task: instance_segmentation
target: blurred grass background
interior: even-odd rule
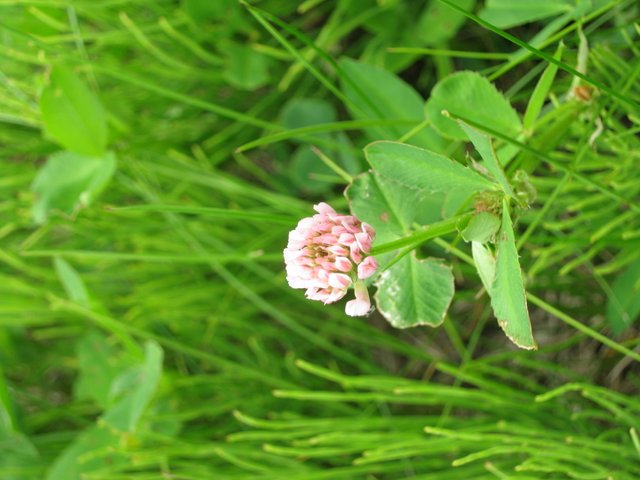
[[[258,1],[252,9],[234,1],[0,0],[0,8],[0,384],[0,479],[264,479],[519,478],[631,479],[640,477],[638,336],[633,321],[639,312],[640,223],[638,219],[640,102],[639,6],[636,1],[453,2],[489,21],[495,31],[438,1],[366,0]],[[446,256],[454,263],[457,293],[449,316],[441,329],[392,330],[376,312],[369,318],[347,318],[340,307],[309,302],[285,284],[281,256],[288,232],[321,199],[346,212],[342,179],[309,149],[314,144],[352,177],[365,169],[361,147],[376,139],[421,141],[464,162],[466,145],[439,137],[424,121],[423,105],[390,102],[392,88],[412,88],[421,103],[440,79],[460,69],[486,74],[523,114],[548,63],[496,33],[501,28],[552,56],[562,41],[562,60],[622,98],[582,83],[560,70],[548,91],[540,119],[519,139],[533,150],[519,152],[508,169],[527,171],[538,199],[520,218],[520,247],[539,352],[516,351],[498,328],[464,245],[454,235],[424,247],[423,254]],[[42,94],[56,66],[70,68],[104,106],[109,148],[118,157],[115,175],[87,208],[53,209],[44,221],[34,221],[34,178],[61,145],[43,132]],[[434,199],[423,221],[441,218],[442,199]]]

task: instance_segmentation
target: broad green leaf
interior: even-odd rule
[[[445,78],[435,86],[426,104],[426,112],[433,125],[441,134],[456,140],[466,140],[466,136],[455,120],[442,115],[443,110],[455,115],[493,129],[514,138],[522,131],[521,121],[517,113],[506,99],[488,79],[475,72],[461,71]]]
[[[314,134],[304,138],[290,140],[301,144],[291,156],[289,161],[283,165],[283,171],[303,192],[316,193],[327,192],[335,186],[336,176],[335,172],[322,161],[317,154],[312,151],[309,145],[315,143],[333,160],[346,171],[352,174],[358,174],[361,170],[360,162],[352,153],[353,148],[347,135],[343,132],[326,132]],[[296,98],[287,103],[280,112],[280,120],[284,127],[290,130],[308,127],[320,124],[330,124],[336,122],[337,114],[334,106],[322,99],[310,98]]]
[[[437,326],[443,322],[454,293],[454,278],[450,267],[435,259],[418,260],[413,253],[404,257],[381,274],[376,282],[377,290],[375,297],[377,306],[381,313],[390,324],[397,328],[407,328],[420,325]]]
[[[399,189],[396,184],[371,172],[367,172],[356,177],[345,191],[345,195],[349,201],[352,212],[363,221],[371,225],[376,231],[375,245],[380,245],[395,240],[407,234],[411,229],[411,225],[421,211],[433,204],[433,200],[417,191]],[[376,256],[381,270],[393,259],[394,253],[390,253]]]
[[[465,241],[477,243],[486,243],[493,240],[500,227],[500,219],[494,214],[487,212],[480,212],[472,217],[466,227],[461,233],[461,235]]]
[[[499,324],[511,341],[521,348],[530,349],[536,349],[537,345],[534,339],[526,302],[525,289],[516,246],[512,222],[509,214],[508,203],[503,199],[502,223],[497,244],[496,271],[494,280],[490,290],[491,302],[494,312]]]
[[[84,473],[107,468],[113,469],[127,462],[126,457],[119,452],[121,440],[119,435],[106,426],[95,426],[89,428],[76,437],[66,449],[61,453],[48,470],[45,479],[50,480],[82,480]],[[93,451],[100,454],[92,455]]]
[[[268,83],[270,77],[268,71],[269,62],[267,57],[263,54],[254,51],[251,47],[243,45],[229,45],[225,47],[225,51],[228,55],[226,69],[223,77],[233,86],[239,89],[248,90],[254,90]]]
[[[36,194],[36,201],[32,210],[33,219],[38,223],[44,223],[52,209],[68,214],[72,214],[82,207],[89,205],[106,185],[115,171],[116,161],[114,154],[109,152],[102,157],[87,157],[79,154],[68,152],[59,152],[50,156],[45,164],[38,173],[31,186],[31,190]]]
[[[337,147],[335,151],[336,159],[341,166],[351,175],[355,175],[362,172],[364,160],[361,160],[361,156],[354,153],[355,149],[351,140],[345,132],[337,132],[332,140]]]
[[[105,111],[96,95],[90,91],[83,81],[70,70],[57,66],[52,69],[50,77],[50,84],[43,90],[40,100],[40,105],[45,133],[53,140],[66,149],[79,154],[97,157],[102,156],[105,152],[108,134]]]
[[[473,241],[472,244],[472,254],[477,271],[484,287],[488,294],[491,295],[492,287],[495,277],[496,260],[492,252],[488,247],[479,242]]]
[[[412,146],[395,142],[380,141],[368,145],[365,149],[365,156],[375,172],[399,189],[429,192],[438,192],[447,193],[453,190],[458,190],[471,193],[477,191],[492,190],[496,188],[496,184],[474,171],[437,153]]]
[[[285,166],[285,173],[302,191],[316,194],[329,191],[334,185],[324,178],[334,178],[336,174],[310,149],[309,144],[317,138],[324,142],[323,144],[330,144],[332,137],[332,133],[317,133],[308,139],[291,140],[303,144],[295,150],[289,161]],[[335,122],[337,118],[335,107],[324,100],[312,98],[296,98],[287,103],[280,112],[281,122],[286,129],[295,129],[320,124],[325,124]]]
[[[441,218],[447,218],[455,216],[460,213],[471,204],[473,194],[472,193],[459,190],[452,190],[444,195],[444,200],[442,206]]]
[[[381,244],[396,239],[409,231],[420,197],[417,192],[403,192],[379,176],[369,172],[356,176],[351,184],[344,192],[350,203],[351,210],[358,218],[372,226],[376,231],[376,243]]]
[[[398,38],[399,34],[398,29],[403,27],[407,28],[411,18],[405,5],[396,0],[388,1],[377,2],[379,7],[377,12],[370,15],[362,26],[365,29],[375,35],[376,39],[381,38]],[[344,15],[354,17],[362,13],[363,3],[358,1],[347,1],[342,3],[344,6]]]
[[[85,285],[77,271],[65,260],[60,257],[54,257],[54,265],[57,275],[70,299],[75,302],[83,306],[88,307],[90,303],[89,296]]]
[[[418,31],[418,25],[415,21],[415,13],[402,2],[393,0],[379,2],[375,14],[371,8],[372,14],[368,15],[362,26],[376,40],[365,43],[360,58],[366,59],[367,63],[383,67],[390,72],[397,72],[405,70],[415,61],[415,57],[408,55],[394,54],[390,55],[385,47],[389,47],[397,45],[416,46],[422,45],[417,35]],[[364,13],[362,9],[366,2],[348,0],[340,3],[345,6],[345,17],[356,18]]]
[[[640,314],[640,260],[636,260],[627,267],[615,280],[612,285],[612,291],[613,295],[608,298],[606,309],[606,317],[608,322],[615,334],[619,335],[631,326]]]
[[[470,126],[464,122],[458,120],[458,123],[473,144],[483,160],[482,164],[499,184],[507,195],[514,197],[515,195],[511,186],[505,175],[497,156],[490,137],[486,134]]]
[[[447,197],[442,193],[428,193],[420,198],[420,202],[417,206],[414,221],[421,225],[429,225],[449,217],[448,215],[444,215],[444,204]]]
[[[506,29],[550,17],[570,12],[576,8],[576,0],[571,0],[487,0],[485,6],[479,13],[479,17],[500,28]]]
[[[301,190],[305,192],[318,194],[331,190],[334,185],[331,181],[325,180],[328,178],[332,179],[336,177],[335,173],[314,153],[308,145],[301,145],[296,149],[291,157],[287,170],[287,175],[296,185]]]
[[[341,78],[342,90],[351,103],[348,107],[353,118],[358,120],[373,119],[393,119],[410,121],[396,126],[367,127],[365,131],[372,140],[384,139],[389,140],[398,140],[411,129],[425,120],[425,114],[422,107],[424,100],[410,85],[391,73],[378,67],[343,58],[340,62],[341,72],[349,78]],[[444,151],[446,144],[440,136],[430,128],[425,128],[409,139],[412,144],[438,151]]]
[[[313,98],[295,98],[285,104],[280,113],[281,124],[287,129],[296,129],[321,124],[336,122],[337,116],[334,106],[325,100]]]
[[[76,398],[84,400],[88,399],[93,401],[103,409],[107,409],[110,404],[109,394],[112,383],[122,371],[128,365],[114,346],[110,343],[105,335],[97,332],[91,332],[80,339],[76,346],[76,354],[79,370],[79,375],[74,385],[74,394]]]
[[[161,376],[163,353],[161,347],[154,342],[146,342],[145,347],[145,359],[143,365],[128,370],[115,379],[111,386],[110,397],[115,399],[115,403],[105,414],[102,419],[106,424],[120,431],[134,432],[143,413],[149,404],[154,394]]]
[[[466,17],[449,6],[439,1],[428,2],[418,22],[418,27],[417,32],[421,41],[424,46],[442,46],[450,39],[455,36],[459,29],[466,20]],[[476,0],[453,0],[453,3],[468,11],[472,10]]]

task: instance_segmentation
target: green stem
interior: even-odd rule
[[[444,56],[456,58],[482,59],[499,60],[508,60],[514,53],[485,52],[471,51],[464,51],[441,49],[424,48],[402,47],[392,47],[387,49],[387,51],[393,53],[402,53],[422,55]]]
[[[459,215],[428,225],[421,229],[405,237],[374,247],[371,253],[373,255],[379,255],[403,248],[408,247],[412,249],[431,239],[456,231],[458,224],[472,216],[471,212]]]

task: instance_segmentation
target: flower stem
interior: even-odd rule
[[[371,253],[373,255],[379,255],[403,248],[407,247],[416,248],[425,242],[433,238],[441,236],[452,232],[456,230],[459,223],[471,217],[472,213],[470,212],[464,214],[458,215],[426,226],[405,237],[374,247]]]

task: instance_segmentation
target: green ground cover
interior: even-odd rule
[[[471,0],[307,0],[303,2],[208,0],[0,0],[0,479],[95,480],[138,479],[640,479],[640,344],[636,323],[640,308],[640,8],[636,0],[475,1]],[[386,280],[373,281],[379,308],[367,317],[347,317],[342,303],[324,306],[286,285],[282,255],[289,231],[321,201],[359,217],[378,229],[377,249]],[[455,283],[455,293],[432,279],[436,262]],[[396,303],[390,284],[402,286]]]

